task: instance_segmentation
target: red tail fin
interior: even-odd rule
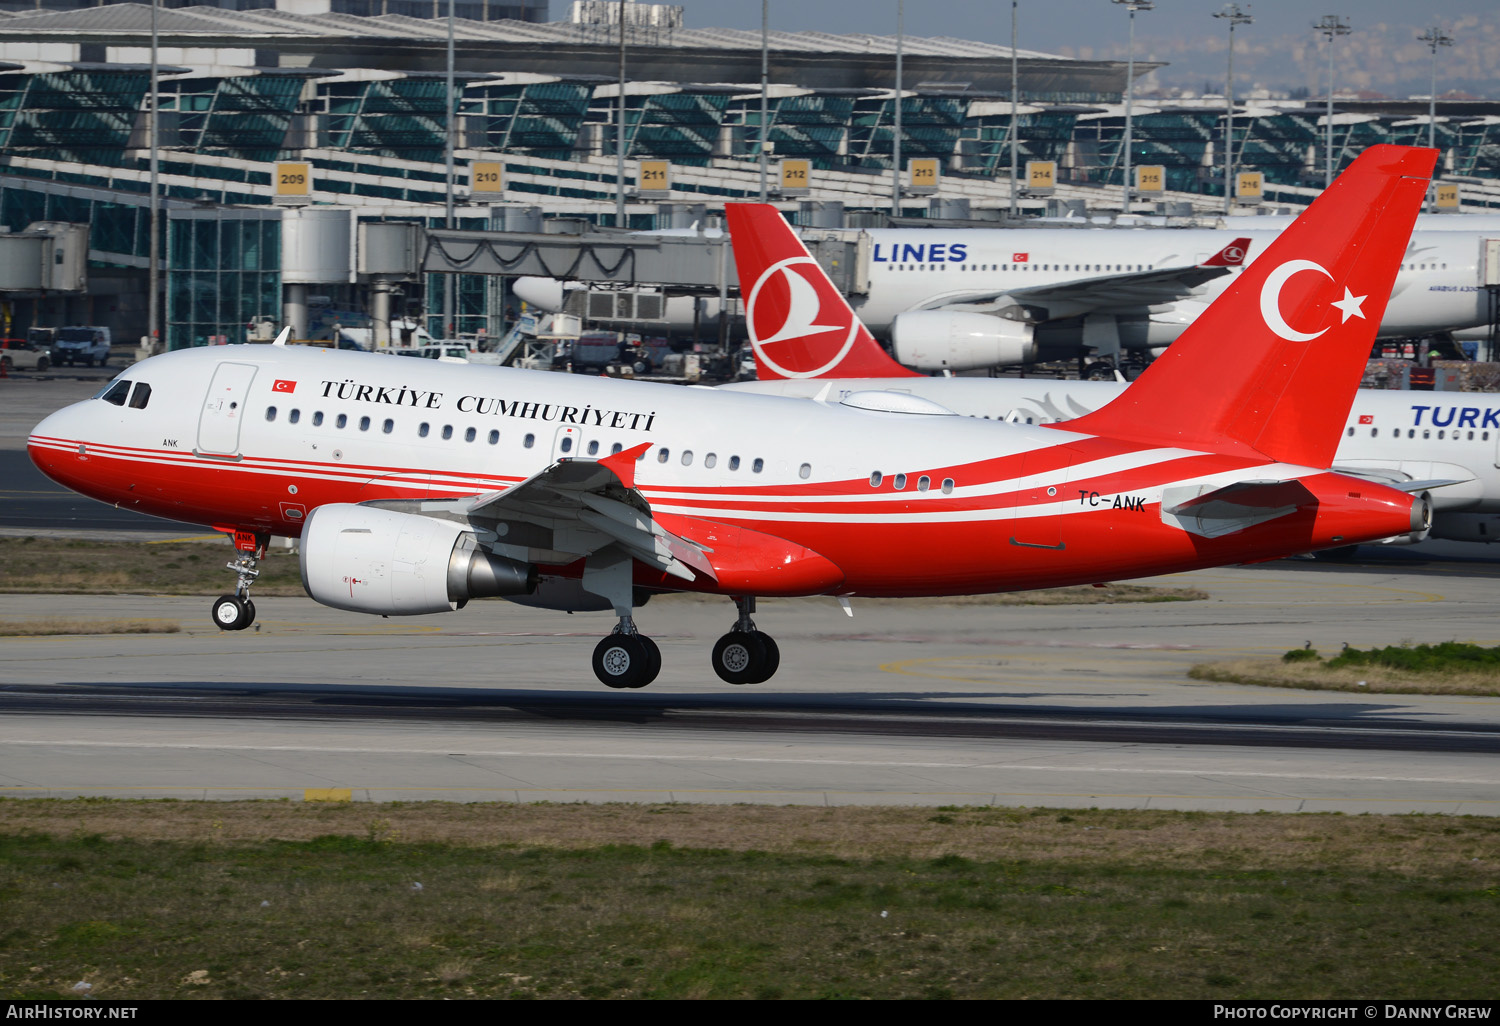
[[[903,377],[918,376],[893,361],[866,328],[773,205],[729,203],[726,210],[750,340],[755,354],[758,376],[763,380],[797,378]]]
[[[1368,148],[1119,398],[1098,411],[1067,423],[1065,429],[1147,443],[1223,452],[1253,450],[1278,461],[1319,468],[1330,465],[1434,167],[1436,150],[1381,145]]]
[[[1200,266],[1209,267],[1226,267],[1241,266],[1245,261],[1251,241],[1248,237],[1236,239],[1212,256],[1203,262]]]

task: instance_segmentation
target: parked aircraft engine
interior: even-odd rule
[[[1026,362],[1036,357],[1032,325],[984,314],[962,311],[920,310],[904,312],[894,317],[891,333],[895,359],[902,364],[920,370],[963,370]]]
[[[488,553],[478,546],[475,535],[456,522],[354,504],[329,504],[315,508],[306,519],[301,540],[300,566],[304,588],[315,601],[337,608],[381,615],[411,615],[455,610],[472,598],[531,594],[537,587],[537,570],[534,566]]]

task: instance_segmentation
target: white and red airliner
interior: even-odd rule
[[[778,668],[777,646],[751,619],[757,595],[906,596],[973,594],[1104,581],[1268,558],[1424,530],[1428,505],[1402,490],[1330,472],[1334,448],[1435,161],[1434,151],[1382,145],[1366,152],[1119,400],[1062,428],[961,418],[934,404],[881,392],[828,403],[274,345],[245,345],[176,351],[132,366],[93,399],[58,411],[35,428],[28,451],[44,473],[77,491],[128,509],[212,526],[234,538],[239,587],[213,604],[214,621],[231,630],[254,621],[248,591],[271,535],[300,535],[303,585],[318,602],[378,615],[436,613],[491,595],[559,609],[614,608],[620,623],[594,650],[594,672],[611,687],[642,687],[657,676],[661,655],[632,619],[642,591],[700,591],[734,598],[740,617],[713,648],[713,669],[731,684],[766,681]],[[754,323],[801,330],[819,326],[802,286],[819,287],[793,258],[767,274],[747,296]]]

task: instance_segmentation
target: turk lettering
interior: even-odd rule
[[[1481,409],[1476,407],[1444,407],[1413,404],[1411,408],[1414,414],[1413,426],[1423,426],[1423,418],[1427,411],[1432,411],[1428,421],[1429,425],[1434,427],[1483,428],[1500,429],[1500,409],[1492,408]]]
[[[589,404],[582,406],[505,399],[463,394],[453,405],[457,412],[493,416],[501,416],[621,430],[652,431],[656,411],[643,413],[596,408]],[[343,382],[323,380],[323,397],[434,410],[443,408],[444,393],[410,388],[364,384],[346,378]]]

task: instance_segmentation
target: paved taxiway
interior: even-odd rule
[[[178,635],[0,639],[0,794],[301,798],[311,793],[364,799],[907,803],[1500,813],[1500,699],[1416,697],[1269,690],[1192,682],[1185,675],[1193,662],[1246,654],[1274,655],[1309,641],[1320,649],[1454,638],[1500,644],[1499,565],[1477,546],[1375,551],[1351,568],[1293,562],[1199,572],[1157,582],[1202,587],[1210,602],[1055,608],[857,602],[849,620],[830,599],[763,603],[757,620],[781,642],[783,669],[769,684],[734,689],[711,675],[706,651],[734,617],[728,601],[655,600],[638,617],[664,650],[663,676],[643,692],[611,692],[594,682],[587,657],[612,617],[541,612],[489,601],[446,616],[382,620],[322,608],[305,599],[258,598],[260,630],[224,635],[208,624],[205,599],[0,595],[0,619],[158,617],[184,626]],[[0,453],[24,461],[24,435],[47,410],[97,391],[98,382],[7,382],[0,409]],[[171,526],[58,493],[44,478],[34,489],[43,524],[110,532]],[[72,508],[78,524],[47,520]]]

